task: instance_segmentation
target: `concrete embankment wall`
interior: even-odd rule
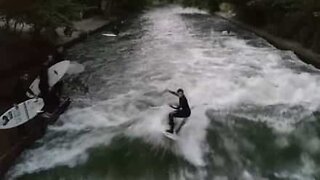
[[[305,62],[309,64],[311,64],[318,68],[320,68],[320,54],[318,54],[309,49],[305,48],[300,44],[296,42],[284,39],[273,35],[262,29],[248,25],[235,19],[224,13],[215,13],[215,15],[228,21],[232,23],[241,28],[248,30],[265,39],[275,46],[280,49],[286,50],[290,50],[292,51]]]

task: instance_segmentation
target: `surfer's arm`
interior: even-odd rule
[[[168,89],[167,88],[167,92],[168,92],[176,96],[177,96],[179,95],[175,92]]]
[[[35,95],[33,91],[29,88],[27,90],[28,94],[29,93],[35,97],[37,97],[37,95]]]
[[[179,108],[179,106],[169,105],[171,108],[178,110]]]

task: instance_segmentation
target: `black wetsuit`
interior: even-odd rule
[[[169,122],[171,134],[173,132],[174,128],[174,117],[185,118],[190,116],[191,115],[191,111],[189,106],[188,101],[185,96],[183,96],[179,98],[179,106],[175,108],[176,110],[170,113],[169,116]]]
[[[64,50],[61,52],[57,51],[55,54],[54,59],[56,64],[57,63],[65,60],[66,54],[65,56],[65,51]]]
[[[56,101],[57,101],[55,95],[52,90],[50,90],[49,82],[48,71],[49,66],[47,65],[46,65],[42,67],[40,74],[40,79],[39,88],[41,92],[41,97],[43,98],[45,107],[42,109],[47,112],[52,112],[55,108],[57,104]]]
[[[53,112],[60,103],[60,97],[62,89],[62,82],[59,82],[50,89],[49,83],[48,70],[51,66],[52,65],[44,65],[41,70],[40,73],[40,79],[39,88],[41,92],[41,97],[43,98],[45,106],[44,106],[43,110],[47,112]]]
[[[49,66],[48,65],[44,65],[41,70],[40,73],[40,79],[39,88],[41,92],[41,97],[44,99],[45,103],[46,104],[48,100],[49,94],[49,89],[48,74],[48,70]]]
[[[13,94],[14,99],[14,103],[19,104],[21,102],[25,101],[29,99],[30,98],[26,96],[26,92],[28,92],[33,95],[33,93],[29,88],[30,83],[26,80],[19,78],[19,79],[15,87],[14,92],[14,96]]]

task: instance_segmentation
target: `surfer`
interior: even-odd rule
[[[119,33],[119,30],[117,25],[114,25],[112,28],[111,32],[116,35],[120,34]]]
[[[65,60],[65,50],[63,46],[59,46],[61,47],[58,47],[55,53],[55,58],[54,56],[55,63],[61,62],[61,61]]]
[[[191,111],[189,106],[187,98],[185,97],[183,89],[178,89],[177,92],[176,92],[169,90],[165,90],[168,92],[178,97],[179,97],[179,104],[178,106],[170,105],[171,109],[172,108],[176,110],[170,113],[169,114],[169,123],[170,129],[166,130],[166,132],[173,133],[174,133],[174,126],[175,126],[174,122],[174,118],[177,117],[182,118],[186,118],[190,116],[191,115]],[[185,120],[183,123],[176,132],[177,134],[180,130],[180,129],[185,122]]]
[[[25,73],[24,74],[20,76],[14,89],[14,106],[15,106],[21,102],[25,101],[25,100],[29,99],[26,95],[26,91],[33,95],[35,94],[29,89],[29,87],[30,79],[29,74]]]
[[[40,79],[39,88],[41,92],[41,97],[43,98],[44,102],[45,105],[43,110],[47,113],[51,113],[53,111],[59,106],[63,83],[61,82],[56,83],[53,87],[50,88],[49,81],[49,76],[48,71],[50,67],[54,64],[54,56],[50,54],[48,56],[48,60],[44,63],[40,72]],[[56,73],[58,72],[53,72]]]
[[[40,79],[39,88],[41,92],[41,96],[43,99],[46,106],[48,104],[49,94],[49,87],[48,72],[49,64],[53,61],[53,57],[52,55],[48,55],[48,59],[47,61],[43,63],[40,73]]]
[[[39,88],[41,92],[41,97],[43,98],[45,106],[44,109],[44,111],[49,112],[53,110],[56,106],[58,101],[59,97],[58,98],[52,89],[50,89],[49,83],[48,70],[52,64],[54,60],[52,54],[48,55],[48,59],[43,65],[40,72],[40,79]]]
[[[74,29],[70,26],[69,25],[65,27],[63,32],[65,36],[69,37],[73,37],[72,36]]]

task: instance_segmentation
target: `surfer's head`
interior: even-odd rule
[[[43,63],[43,66],[47,66],[53,62],[53,56],[54,55],[50,54],[47,56],[47,60]]]
[[[184,93],[183,89],[179,88],[177,91],[178,96],[180,97],[184,96]]]
[[[53,56],[54,55],[50,54],[48,56],[48,61],[49,63],[53,61]]]
[[[23,80],[28,80],[29,78],[29,74],[27,73],[23,73],[25,74],[22,74],[20,78]]]
[[[63,53],[64,49],[63,45],[62,47],[61,45],[57,50],[58,53]]]

